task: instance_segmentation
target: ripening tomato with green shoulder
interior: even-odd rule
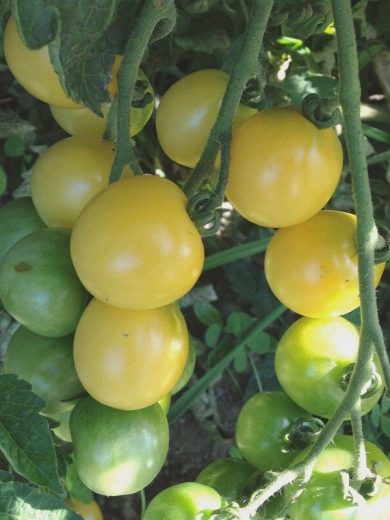
[[[60,82],[59,78],[52,65],[50,59],[48,46],[46,45],[38,49],[29,49],[20,36],[15,20],[12,16],[7,23],[4,34],[4,53],[7,64],[12,73],[25,90],[38,99],[47,103],[65,107],[77,108],[79,105],[67,96]]]
[[[290,309],[301,315],[314,318],[328,318],[345,314],[360,306],[358,275],[358,260],[356,242],[356,216],[349,213],[332,210],[323,210],[305,222],[287,228],[279,229],[272,237],[265,254],[265,275],[271,289],[277,298]],[[375,285],[378,285],[385,266],[384,261],[374,267]],[[374,230],[373,236],[366,239],[375,240]]]
[[[143,520],[161,520],[165,519],[174,520],[208,520],[215,511],[221,508],[222,502],[221,495],[211,487],[195,482],[185,482],[168,487],[156,495],[149,503],[144,513]]]
[[[359,348],[359,328],[342,317],[319,319],[303,317],[292,324],[284,334],[278,344],[275,355],[275,365],[276,375],[281,385],[290,398],[310,413],[323,417],[330,418],[344,397],[347,384],[352,373],[353,366],[356,362]],[[384,390],[383,377],[378,357],[375,352],[370,365],[372,375],[371,380],[372,387],[364,389],[361,401],[361,414],[367,414],[379,400]],[[369,391],[367,397],[363,395]]]
[[[96,493],[108,496],[115,496],[136,493],[148,485],[156,476],[161,469],[167,456],[169,440],[169,432],[167,419],[160,405],[156,403],[140,410],[120,410],[106,406],[94,400],[89,396],[79,401],[71,414],[70,421],[70,428],[74,451],[74,459],[78,474],[83,483],[90,489]]]
[[[233,132],[229,176],[226,193],[228,199],[240,215],[258,225],[277,228],[295,225],[305,221],[322,209],[334,193],[340,178],[343,160],[342,147],[334,129],[319,129],[296,109],[288,107],[268,109],[254,115]]]
[[[73,359],[73,336],[69,335],[57,338],[45,337],[34,333],[20,326],[13,335],[7,348],[4,364],[4,372],[14,374],[31,384],[33,392],[46,401],[45,413],[55,413],[67,410],[72,406],[66,402],[78,395],[84,390],[77,376]]]
[[[131,410],[143,408],[155,403],[168,394],[179,378],[184,368],[188,355],[188,332],[184,318],[176,303],[155,309],[139,310],[124,309],[111,306],[94,299],[89,304],[81,317],[76,330],[74,341],[74,360],[78,377],[90,395],[96,400],[108,406],[120,409]]]
[[[67,335],[74,331],[87,302],[88,296],[73,267],[70,255],[70,234],[69,230],[58,228],[43,228],[27,235],[16,243],[6,254],[0,268],[0,297],[3,305],[9,314],[29,330],[43,336],[56,337]]]
[[[62,139],[51,146],[38,158],[33,167],[31,179],[31,189],[34,205],[42,220],[50,227],[72,228],[82,210],[93,197],[107,186],[110,173],[115,154],[115,149],[112,143],[105,140],[93,137],[78,136]],[[124,176],[131,175],[131,169],[126,166],[123,172]]]
[[[359,492],[362,500],[358,503],[346,498],[342,483],[341,476],[342,471],[351,473],[355,465],[354,444],[352,436],[338,435],[318,457],[311,478],[305,485],[302,493],[290,503],[287,511],[291,520],[389,520],[390,487],[388,481],[390,474],[390,461],[378,447],[368,441],[364,442],[368,468],[374,471],[379,477],[377,490],[370,495],[366,491],[371,488],[363,485]],[[287,502],[293,493],[297,491],[297,481],[284,488],[285,498]],[[308,451],[306,449],[299,453],[293,462],[297,463],[303,460]]]
[[[117,307],[133,309],[147,309],[161,307],[177,300],[189,291],[197,281],[202,271],[204,259],[204,249],[199,233],[186,212],[186,197],[178,186],[167,179],[151,175],[142,175],[125,178],[112,184],[100,193],[85,207],[73,228],[71,242],[71,256],[77,273],[87,290],[101,301]]]
[[[99,116],[87,107],[75,108],[62,107],[54,105],[50,105],[51,112],[58,125],[68,133],[74,136],[89,136],[98,138],[102,138],[107,124],[108,118],[112,103],[110,102],[102,105],[101,110],[104,116]],[[130,113],[130,136],[132,137],[138,134],[144,127],[152,115],[154,106],[154,95],[152,86],[143,71],[138,71],[137,81],[145,86],[143,89],[144,95],[148,95],[148,102],[146,99],[144,105],[137,102],[133,103]],[[113,71],[114,78],[108,88],[111,98],[117,93],[117,85],[116,76],[119,66],[118,61],[121,56],[116,56]],[[116,143],[116,125],[113,124],[110,139]]]
[[[206,69],[191,73],[175,82],[163,95],[158,106],[156,114],[156,127],[158,140],[163,150],[170,159],[182,165],[193,168],[199,160],[210,132],[216,120],[220,106],[228,84],[229,76],[226,72],[216,69]],[[253,109],[240,104],[232,127],[237,128],[247,119],[257,112]]]
[[[85,520],[104,520],[102,512],[99,506],[95,500],[90,501],[92,502],[86,503],[82,502],[82,501],[69,498],[66,501],[67,506],[71,509],[76,512]]]
[[[278,471],[287,467],[296,455],[296,446],[291,445],[287,437],[292,426],[299,420],[307,420],[312,417],[307,411],[297,405],[286,393],[269,391],[255,394],[247,401],[241,409],[237,420],[235,436],[237,445],[244,459],[253,466],[262,471]]]
[[[37,230],[45,227],[44,223],[39,216],[33,204],[31,197],[24,197],[14,199],[0,207],[0,263],[10,248],[22,238]]]

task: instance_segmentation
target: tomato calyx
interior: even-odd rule
[[[389,485],[390,483],[390,476],[384,478],[379,475],[376,470],[376,464],[373,460],[371,469],[367,469],[367,474],[363,481],[358,483],[358,485],[354,484],[353,479],[352,470],[344,470],[340,471],[340,476],[344,499],[354,505],[364,505],[365,500],[375,496],[379,491],[380,484],[383,483]]]
[[[335,98],[322,98],[316,93],[306,94],[303,100],[301,108],[303,115],[319,129],[324,129],[333,127],[341,122],[342,118],[340,110],[338,107],[338,100]]]
[[[216,198],[213,193],[205,191],[201,191],[190,198],[187,204],[187,211],[197,228],[199,232],[202,236],[212,236],[218,231],[220,224],[220,213],[216,208]]]
[[[362,390],[361,397],[362,399],[366,399],[371,397],[377,393],[383,382],[381,374],[373,369],[370,378],[364,386]],[[346,391],[350,382],[355,365],[355,362],[345,367],[341,378],[339,384],[342,390]]]
[[[324,427],[324,422],[320,419],[316,417],[309,418],[300,418],[293,423],[284,438],[284,445],[282,449],[284,453],[292,452],[303,449],[313,444]]]
[[[137,78],[136,83],[134,88],[133,97],[131,105],[134,108],[144,108],[152,102],[154,98],[153,94],[149,90],[149,82],[145,79],[141,78]]]
[[[383,234],[379,234],[377,239],[377,243],[375,248],[374,259],[374,263],[377,264],[390,260],[390,231],[386,230],[382,230]]]

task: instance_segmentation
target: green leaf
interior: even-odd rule
[[[243,312],[238,311],[234,311],[228,316],[227,321],[227,331],[237,337],[241,337],[253,324],[254,318],[248,314]]]
[[[14,0],[13,5],[13,14],[16,21],[21,30],[21,36],[27,46],[33,49],[38,49],[52,41],[56,36],[59,26],[59,13],[55,5],[48,5],[47,0],[30,0],[27,2],[24,0]]]
[[[81,516],[67,508],[62,500],[51,495],[44,494],[29,486],[18,482],[8,482],[4,483],[0,482],[0,519],[6,520],[81,520]]]
[[[390,399],[385,396],[383,396],[381,400],[380,407],[382,414],[383,414],[387,413],[390,409]]]
[[[76,467],[75,463],[73,463],[68,466],[67,470],[66,479],[66,487],[72,499],[81,501],[85,503],[91,502],[93,498],[93,494],[91,490],[86,487],[79,477]]]
[[[386,416],[382,416],[381,419],[381,428],[384,434],[388,437],[390,437],[390,418]]]
[[[256,334],[251,336],[248,341],[247,344],[251,351],[261,354],[267,353],[270,350],[272,339],[270,335],[262,331],[258,331]]]
[[[3,167],[1,165],[0,168],[0,195],[3,195],[5,192],[7,188],[7,176],[5,171]]]
[[[6,471],[2,470],[0,470],[0,481],[3,482],[13,481],[14,480],[14,476],[10,473]]]
[[[245,372],[247,368],[248,364],[248,361],[246,349],[242,349],[244,350],[239,351],[235,357],[234,360],[234,368],[236,372],[241,373]]]
[[[38,413],[45,407],[45,402],[31,391],[31,385],[12,374],[5,374],[0,376],[0,449],[15,471],[37,485],[45,487],[58,494],[63,494],[63,487],[59,479],[56,456],[52,436],[47,421]]]
[[[222,325],[221,325],[217,323],[212,323],[207,329],[205,335],[205,342],[208,347],[213,348],[216,346],[221,335],[222,329]]]
[[[375,427],[379,427],[381,415],[380,405],[375,405],[370,414],[370,416],[371,420]]]
[[[25,145],[22,138],[20,136],[14,135],[9,137],[8,137],[5,142],[4,147],[5,154],[9,157],[13,157],[14,158],[23,156],[25,152]]]
[[[198,301],[194,303],[193,308],[195,314],[198,319],[203,325],[208,326],[215,323],[218,324],[222,324],[223,323],[221,315],[218,309],[213,305],[207,302]]]
[[[32,132],[36,128],[28,121],[23,119],[17,114],[11,110],[0,110],[0,138],[3,139],[13,136],[17,135],[21,137],[28,133]]]

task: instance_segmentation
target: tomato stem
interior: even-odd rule
[[[361,414],[361,400],[359,399],[352,408],[351,413],[351,422],[354,442],[355,464],[353,471],[353,476],[351,484],[354,489],[359,490],[363,482],[368,475],[367,460],[366,452],[365,448]]]
[[[119,72],[118,77],[118,93],[117,98],[118,102],[117,115],[117,148],[109,179],[109,184],[119,179],[125,165],[129,164],[135,175],[143,173],[135,154],[129,138],[130,132],[130,111],[139,68],[145,51],[156,27],[159,23],[168,19],[175,19],[176,12],[173,0],[161,0],[157,2],[153,0],[145,0],[138,22],[135,26],[128,40]],[[174,24],[170,24],[171,29]]]
[[[216,156],[221,143],[223,133],[232,128],[232,122],[240,102],[241,96],[249,79],[253,74],[258,66],[258,58],[264,34],[273,4],[273,0],[255,0],[253,6],[249,21],[236,62],[231,73],[230,79],[219,111],[217,119],[211,131],[207,142],[200,159],[187,181],[183,189],[189,198],[195,194],[203,182],[211,174]]]

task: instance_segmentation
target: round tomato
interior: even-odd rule
[[[52,337],[64,336],[74,331],[86,303],[87,295],[76,275],[70,258],[69,243],[70,236],[68,230],[45,228],[34,232],[18,241],[7,253],[0,268],[0,298],[7,312],[28,329],[40,335]]]
[[[0,208],[0,263],[10,248],[22,238],[35,231],[46,226],[40,218],[35,209],[30,197],[24,197],[11,200]]]
[[[80,213],[90,199],[107,186],[110,172],[115,153],[113,145],[106,140],[90,137],[70,137],[59,141],[53,145],[38,158],[33,168],[31,180],[32,197],[35,207],[43,221],[50,227],[60,227],[71,228],[74,224]],[[132,172],[126,167],[124,172],[127,176]]]
[[[85,520],[103,520],[103,515],[101,510],[95,499],[88,503],[85,503],[78,500],[72,499],[67,499],[66,503],[68,507],[76,512]]]
[[[303,222],[318,212],[328,201],[334,192],[340,179],[343,157],[341,145],[334,129],[319,129],[297,110],[290,108],[273,108],[257,114],[249,119],[233,134],[229,178],[227,188],[227,197],[236,210],[248,220],[258,225],[269,227],[283,227],[290,226]]]
[[[86,486],[93,491],[102,495],[113,496],[135,493],[147,486],[155,477],[162,467],[168,453],[169,433],[167,419],[161,408],[157,403],[144,409],[131,411],[118,410],[99,403],[88,397],[81,400],[73,410],[70,420],[70,428],[74,449],[74,458],[78,474]],[[145,386],[149,385],[149,381],[145,381]]]
[[[128,410],[143,408],[157,402],[167,394],[178,380],[184,368],[188,354],[188,331],[182,314],[176,304],[149,310],[133,310],[117,308],[93,299],[81,317],[75,333],[74,346],[74,357],[77,374],[89,394],[98,401],[111,407]]]
[[[20,326],[13,335],[7,348],[4,366],[5,373],[11,373],[30,383],[32,387],[32,391],[46,402],[45,412],[52,413],[65,410],[72,406],[61,402],[70,399],[81,393],[83,389],[75,370],[72,351],[73,337],[69,336],[54,338],[40,336]]]
[[[156,308],[173,302],[188,292],[196,282],[203,268],[204,252],[202,241],[196,228],[185,211],[186,199],[179,187],[167,179],[150,175],[144,175],[126,178],[112,184],[93,199],[82,212],[73,229],[71,241],[71,255],[76,270],[83,284],[94,296],[102,301],[118,307],[137,309]]]
[[[103,136],[107,122],[109,112],[111,107],[111,103],[107,103],[102,106],[103,117],[100,117],[87,107],[81,108],[69,108],[52,105],[50,107],[53,116],[57,123],[68,133],[75,136],[90,136],[100,138]],[[150,102],[142,107],[132,107],[130,114],[130,136],[132,137],[138,134],[144,127],[150,118],[154,108],[153,97]],[[147,87],[146,92],[153,95],[153,90],[148,79],[144,73],[140,69],[137,79],[147,82]],[[113,127],[114,134],[111,138],[116,142],[116,124]]]
[[[187,384],[189,382],[194,371],[196,360],[196,354],[195,349],[190,338],[189,343],[189,351],[185,367],[179,379],[171,391],[171,395],[174,395],[183,389]]]
[[[18,81],[30,94],[44,102],[61,106],[74,108],[80,106],[71,99],[66,94],[60,82],[59,77],[54,70],[49,57],[49,50],[47,45],[35,50],[28,48],[22,40],[19,34],[15,20],[11,17],[6,26],[4,36],[4,53],[9,69]]]
[[[303,317],[291,325],[280,340],[276,350],[275,361],[276,375],[281,385],[290,398],[310,413],[327,418],[331,417],[344,396],[343,378],[347,371],[351,372],[351,364],[356,362],[359,344],[359,331],[357,327],[345,319],[339,317],[324,319],[316,319]],[[361,400],[362,414],[368,413],[381,397],[384,388],[379,359],[375,353],[372,363],[372,373],[380,383],[374,394]]]
[[[165,519],[176,520],[208,520],[214,511],[220,509],[222,502],[219,493],[210,487],[199,483],[191,482],[186,482],[174,485],[165,489],[155,496],[148,505],[143,516],[143,520],[161,520]]]
[[[229,75],[225,71],[214,69],[207,69],[192,73],[180,79],[169,88],[162,97],[156,113],[156,127],[159,143],[168,157],[174,161],[185,166],[194,167],[200,158],[210,132],[216,120],[223,96],[226,90],[229,79]],[[253,109],[240,104],[234,123],[234,129],[257,112]]]
[[[166,415],[167,415],[170,407],[171,401],[171,394],[169,393],[162,398],[158,401],[158,403],[161,407],[165,414]]]
[[[292,227],[278,230],[269,243],[265,256],[265,274],[271,290],[279,300],[296,313],[313,318],[324,318],[337,316],[348,313],[359,306],[358,262],[356,246],[356,216],[352,214],[333,210],[323,210],[307,221]],[[382,263],[375,266],[375,281],[377,286],[386,264]]]
[[[280,470],[288,466],[296,454],[294,450],[289,449],[288,441],[286,437],[292,425],[299,419],[310,418],[310,415],[296,404],[284,392],[262,392],[254,395],[245,403],[240,412],[236,425],[236,443],[243,457],[253,466],[263,471],[274,470]]]
[[[232,458],[223,458],[214,461],[203,469],[196,478],[196,482],[209,486],[216,490],[220,495],[228,499],[236,501],[242,499],[245,495],[245,488],[248,483],[258,472],[258,470],[243,460]]]
[[[355,463],[353,437],[339,434],[328,447],[322,452],[317,461],[310,481],[306,483],[303,492],[290,506],[288,510],[291,520],[389,520],[390,486],[384,479],[388,479],[390,475],[390,461],[379,448],[365,440],[365,444],[368,467],[373,469],[382,480],[379,484],[377,492],[371,496],[365,495],[362,487],[360,491],[362,503],[358,505],[344,498],[340,471],[346,471],[351,472]],[[296,489],[298,484],[294,483],[284,489],[287,500]],[[304,449],[293,462],[296,463],[302,460],[308,451]]]

